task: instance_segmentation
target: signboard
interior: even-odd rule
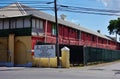
[[[35,45],[34,50],[34,56],[36,57],[38,57],[41,58],[39,57],[44,58],[50,58],[55,57],[55,45]]]

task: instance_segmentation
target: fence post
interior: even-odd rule
[[[86,50],[87,50],[85,45],[84,47],[83,45],[83,65],[86,66],[87,64],[87,59]]]

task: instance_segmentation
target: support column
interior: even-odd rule
[[[10,34],[8,40],[8,47],[9,59],[9,63],[10,61],[9,65],[12,66],[13,66],[14,62],[14,34]]]
[[[61,49],[62,55],[61,59],[62,61],[62,67],[67,68],[71,67],[70,66],[70,49],[66,47],[65,47]]]
[[[46,25],[48,25],[48,21],[46,19],[45,26],[45,43],[47,43],[47,30],[48,26]]]

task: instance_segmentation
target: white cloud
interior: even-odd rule
[[[105,6],[109,6],[107,5],[109,4],[111,0],[96,0],[102,2]]]
[[[111,9],[118,9],[119,11],[120,7],[120,0],[96,0],[100,2],[101,2],[107,7]]]

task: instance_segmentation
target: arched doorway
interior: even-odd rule
[[[14,61],[15,65],[23,65],[27,63],[27,55],[26,46],[22,41],[18,40],[15,42],[15,48]]]

